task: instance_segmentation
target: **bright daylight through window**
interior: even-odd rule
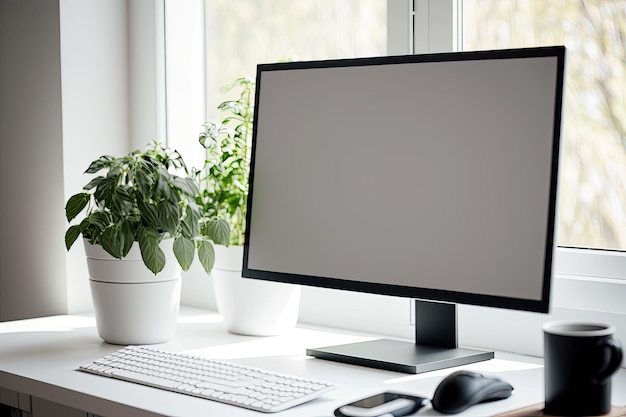
[[[562,246],[626,250],[626,0],[464,0],[463,5],[463,50],[542,46],[563,44],[568,48],[563,134],[563,155],[560,176],[560,199],[558,233],[558,244]]]
[[[207,0],[205,4],[206,28],[207,102],[208,120],[213,120],[217,106],[228,97],[219,95],[220,89],[240,77],[256,75],[256,64],[290,60],[312,60],[386,55],[387,46],[387,0],[328,0],[306,1],[280,0]]]
[[[563,135],[557,239],[560,246],[626,251],[626,0],[455,0],[462,15],[462,49],[476,50],[553,45],[565,45],[568,50]],[[387,51],[387,0],[320,0],[313,2],[296,2],[289,0],[205,0],[207,121],[216,119],[218,105],[229,96],[219,90],[239,77],[255,75],[256,64],[289,60],[327,59],[386,55]]]

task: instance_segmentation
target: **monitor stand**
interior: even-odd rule
[[[458,347],[457,332],[457,304],[415,300],[415,316],[416,338],[415,343],[393,340],[381,339],[363,342],[318,348],[307,349],[306,354],[317,358],[405,373],[415,374],[488,360],[494,357],[494,352],[468,349]]]

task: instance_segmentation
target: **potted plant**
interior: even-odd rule
[[[229,227],[226,220],[206,217],[196,202],[199,190],[195,177],[190,175],[181,155],[153,141],[144,151],[136,150],[123,157],[102,156],[91,163],[85,174],[105,173],[92,178],[85,186],[84,190],[68,199],[65,209],[68,223],[85,210],[85,216],[80,222],[69,226],[65,235],[66,249],[70,249],[81,234],[86,252],[98,332],[105,341],[118,344],[138,344],[159,343],[168,340],[174,332],[180,297],[180,271],[188,269],[197,254],[204,269],[209,273],[215,262],[213,243],[227,243],[229,239]]]
[[[206,160],[199,176],[200,192],[197,200],[206,216],[228,221],[231,230],[230,241],[225,245],[216,245],[217,260],[212,274],[217,303],[230,332],[258,336],[278,334],[294,326],[297,320],[301,287],[287,284],[245,279],[241,277],[245,236],[246,214],[252,133],[253,129],[255,81],[249,77],[242,77],[224,87],[223,91],[239,91],[238,98],[222,102],[217,109],[226,114],[220,123],[206,122],[199,138],[200,143],[206,151]]]
[[[227,220],[230,226],[230,245],[242,246],[245,238],[246,202],[247,204],[251,141],[253,122],[253,109],[255,81],[249,77],[242,77],[225,87],[223,91],[231,91],[237,88],[241,91],[238,99],[225,101],[218,106],[218,110],[227,113],[221,123],[208,122],[204,124],[204,130],[200,133],[199,141],[207,153],[200,181],[201,189],[199,197],[199,203],[208,217],[214,217]]]

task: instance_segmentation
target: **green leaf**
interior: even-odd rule
[[[209,274],[214,266],[215,260],[215,255],[214,248],[211,242],[206,240],[199,240],[197,243],[198,256],[201,264],[206,273]]]
[[[114,158],[110,156],[105,155],[92,162],[88,168],[85,172],[85,173],[90,174],[96,173],[102,169],[109,167]]]
[[[173,185],[184,193],[190,196],[195,196],[198,192],[198,188],[195,182],[190,178],[174,177],[173,181]]]
[[[113,190],[111,197],[111,208],[121,213],[126,214],[132,212],[133,206],[133,199],[128,186],[123,185],[118,187]]]
[[[128,256],[127,255],[135,241],[135,230],[132,223],[127,221],[122,222],[120,228],[121,228],[122,242],[123,240],[122,251],[122,257]]]
[[[139,209],[141,217],[145,224],[149,224],[158,225],[159,221],[157,208],[153,205],[146,202],[143,199],[139,198],[137,200],[137,205]]]
[[[69,199],[65,207],[66,217],[69,222],[76,217],[85,207],[88,203],[90,199],[90,195],[86,193],[79,193],[69,198]]]
[[[94,198],[98,201],[109,201],[112,194],[117,184],[118,178],[113,176],[108,176],[102,179],[99,183],[94,193]]]
[[[177,232],[179,221],[179,213],[178,206],[170,203],[167,200],[158,205],[158,215],[159,221],[158,225],[165,231],[169,233],[173,236],[177,234]]]
[[[163,269],[166,261],[165,256],[162,250],[159,246],[160,238],[157,232],[147,228],[143,227],[138,230],[138,237],[140,249],[144,263],[148,269],[154,273],[155,275]]]
[[[183,220],[181,225],[182,227],[181,231],[184,236],[190,237],[197,236],[200,232],[200,227],[199,222],[201,217],[200,210],[199,206],[193,202],[190,202],[185,211],[186,214]]]
[[[170,191],[171,193],[170,187],[168,181],[170,178],[170,174],[165,167],[159,166],[157,169],[156,185],[155,190],[155,195],[160,196],[164,196],[169,197]]]
[[[85,220],[92,226],[99,229],[104,229],[110,226],[112,222],[110,215],[106,212],[99,211],[101,212],[94,212],[89,215]]]
[[[195,254],[195,246],[194,241],[186,237],[182,236],[178,236],[174,241],[173,248],[174,254],[183,270],[186,271],[189,269],[193,261]]]
[[[69,252],[69,250],[76,240],[80,234],[81,232],[81,227],[78,225],[74,225],[69,227],[67,231],[66,230],[65,239],[66,248]]]
[[[134,175],[135,185],[141,195],[145,198],[151,196],[151,191],[154,181],[152,177],[146,172],[141,170],[137,170]]]
[[[208,236],[212,239],[214,243],[223,245],[228,246],[230,239],[230,227],[227,221],[223,219],[212,219],[207,224],[207,230]]]
[[[100,176],[93,178],[89,183],[82,188],[85,190],[90,190],[99,185],[100,183],[105,177],[101,176]]]
[[[95,230],[95,228],[91,227],[89,221],[88,216],[81,221],[81,222],[79,226],[81,231],[81,232],[85,238],[89,239],[91,243],[97,244],[98,240],[96,236],[94,235],[99,235],[99,230]]]
[[[214,132],[216,128],[214,123],[206,123],[205,126],[206,132],[201,133],[199,140],[200,144],[205,148],[208,149],[216,145],[216,142],[214,138]]]
[[[100,237],[100,243],[103,249],[112,256],[119,259],[123,258],[124,239],[122,231],[120,229],[119,225],[113,225],[113,226],[106,228],[103,232]]]

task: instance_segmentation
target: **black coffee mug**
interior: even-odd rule
[[[596,416],[608,413],[611,408],[611,375],[620,367],[622,360],[622,350],[619,341],[612,338],[616,328],[609,325],[593,323],[559,321],[546,323],[543,327],[544,335],[544,346],[545,414],[559,416]]]

